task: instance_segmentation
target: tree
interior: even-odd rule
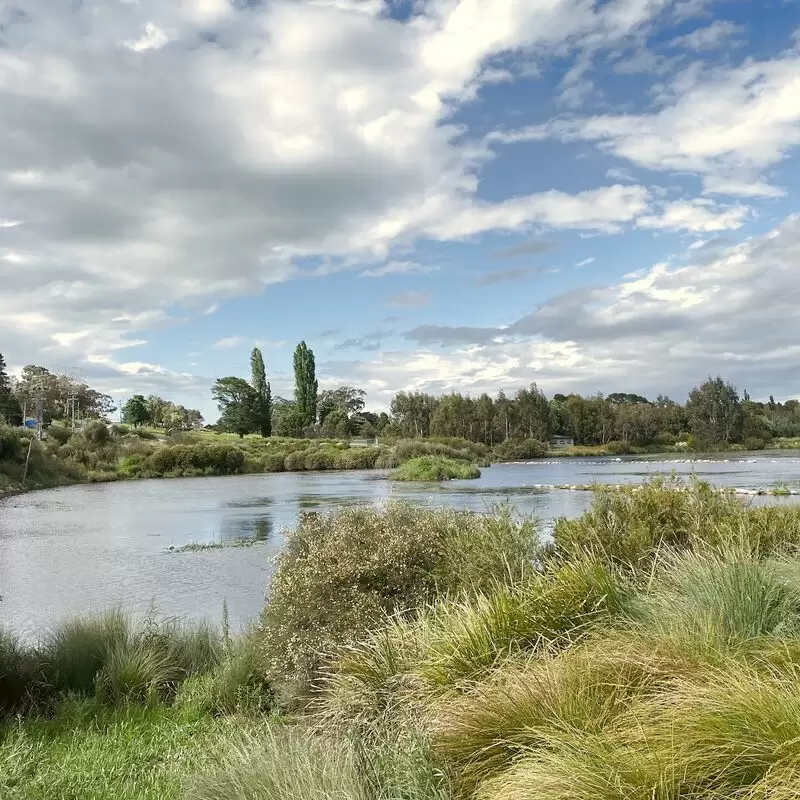
[[[20,406],[12,392],[11,380],[8,375],[5,361],[1,352],[0,355],[0,420],[12,425],[22,425],[22,416]]]
[[[255,390],[246,380],[233,376],[229,376],[218,379],[212,388],[212,396],[217,402],[220,413],[219,424],[220,428],[226,431],[236,433],[241,437],[258,429],[257,409],[258,405]]]
[[[255,406],[256,425],[262,437],[270,437],[272,430],[272,401],[270,384],[267,380],[265,367],[261,351],[257,347],[252,350],[251,357],[251,384],[255,394],[256,408]]]
[[[529,389],[522,389],[517,391],[515,398],[519,422],[519,428],[516,433],[519,438],[530,438],[542,441],[548,441],[550,432],[550,413],[548,401],[536,384],[532,383]]]
[[[302,435],[303,421],[299,410],[294,402],[289,401],[284,403],[276,404],[273,410],[273,431],[276,436],[296,438]]]
[[[693,433],[701,439],[711,444],[727,443],[735,441],[741,436],[743,419],[741,402],[736,388],[719,377],[713,379],[709,377],[705,382],[691,391],[687,404],[687,411]]]
[[[295,401],[298,413],[303,422],[303,427],[314,424],[316,420],[318,383],[315,372],[315,359],[313,351],[309,349],[304,340],[297,345],[294,356],[295,392]]]
[[[132,396],[125,404],[122,409],[122,421],[135,427],[137,427],[151,420],[150,412],[146,401],[143,395],[138,394]]]

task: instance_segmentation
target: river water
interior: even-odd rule
[[[291,473],[227,477],[154,480],[86,485],[32,493],[0,501],[0,624],[28,638],[36,638],[62,617],[120,606],[136,613],[155,612],[187,618],[221,619],[223,603],[227,601],[232,626],[239,629],[258,617],[271,571],[270,558],[280,551],[286,529],[295,525],[300,510],[321,510],[344,504],[377,503],[392,497],[481,511],[506,500],[549,525],[555,517],[580,515],[591,503],[591,492],[543,489],[536,486],[639,482],[656,473],[696,474],[714,484],[751,489],[768,488],[777,483],[800,488],[800,460],[796,453],[774,452],[696,460],[631,457],[557,460],[492,466],[475,481],[452,481],[440,485],[392,483],[376,472]],[[169,551],[190,543],[258,539],[255,545],[177,553]],[[769,502],[796,502],[800,497],[769,498]]]

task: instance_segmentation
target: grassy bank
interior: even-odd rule
[[[800,507],[751,508],[702,484],[655,481],[641,488],[600,492],[584,517],[558,522],[552,544],[540,540],[534,525],[501,507],[486,515],[391,504],[384,509],[352,508],[305,516],[287,539],[258,631],[242,639],[152,619],[137,624],[118,615],[66,624],[31,651],[4,637],[0,644],[0,693],[7,718],[0,736],[0,796],[10,798],[244,800],[490,800],[684,800],[782,800],[800,796]]]
[[[136,479],[337,470],[401,469],[396,479],[434,480],[475,475],[475,468],[495,463],[527,461],[548,457],[593,457],[694,451],[663,445],[633,446],[618,441],[599,446],[552,449],[538,441],[509,439],[491,447],[448,436],[419,439],[382,440],[378,446],[353,447],[345,440],[291,439],[250,435],[244,437],[210,431],[166,432],[91,421],[79,432],[54,424],[47,429],[44,441],[31,441],[31,434],[0,425],[0,498],[21,491],[80,483]],[[800,440],[775,440],[774,446],[781,449],[795,448]],[[29,445],[31,454],[27,477],[22,481]],[[411,466],[404,466],[415,459],[424,459]],[[730,451],[743,449],[733,446]]]

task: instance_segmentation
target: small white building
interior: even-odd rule
[[[558,435],[550,437],[549,444],[550,449],[562,449],[574,446],[574,438],[570,436]]]

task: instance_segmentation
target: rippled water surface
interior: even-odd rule
[[[60,617],[120,604],[136,612],[145,612],[152,603],[159,612],[186,617],[220,619],[223,602],[227,601],[232,622],[239,627],[258,616],[269,579],[269,560],[282,546],[284,529],[295,524],[299,510],[320,510],[341,504],[374,503],[392,497],[479,510],[508,499],[523,512],[535,514],[546,525],[556,517],[582,514],[591,501],[591,493],[541,489],[536,484],[562,485],[637,482],[654,473],[696,474],[715,484],[752,489],[768,488],[777,483],[800,489],[800,459],[797,454],[767,453],[698,461],[655,458],[575,459],[495,466],[484,470],[480,480],[431,485],[391,484],[373,472],[304,473],[96,484],[33,493],[0,501],[0,622],[28,636],[38,635]],[[179,553],[168,551],[186,544],[256,538],[254,546]],[[770,498],[768,502],[795,502],[798,498]]]

